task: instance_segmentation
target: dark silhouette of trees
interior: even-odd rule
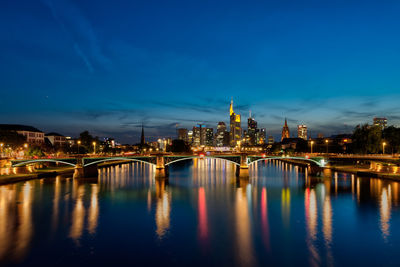
[[[80,134],[79,140],[81,141],[80,148],[80,153],[85,152],[83,153],[89,152],[93,152],[94,150],[93,142],[96,142],[97,149],[95,150],[98,150],[100,142],[99,141],[98,137],[94,137],[87,131],[85,131],[81,133]],[[85,151],[82,151],[83,150]]]
[[[377,153],[381,152],[383,139],[382,138],[382,131],[381,127],[377,126],[373,126],[366,124],[362,125],[358,125],[355,129],[353,133],[352,140],[352,149],[354,153],[360,153],[364,154],[373,153]]]
[[[0,143],[2,143],[6,145],[11,147],[13,149],[20,147],[22,147],[25,142],[26,142],[26,138],[22,135],[21,135],[14,131],[10,131],[2,130],[0,132]]]
[[[390,126],[383,130],[383,138],[387,145],[387,152],[396,153],[398,153],[400,150],[400,128],[397,128],[393,126]]]
[[[185,152],[189,153],[191,152],[191,148],[190,147],[185,141],[177,139],[173,140],[171,145],[167,147],[167,151],[170,152],[180,153]]]

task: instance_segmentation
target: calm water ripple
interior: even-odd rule
[[[154,180],[154,168],[143,163],[133,163],[101,169],[98,179],[75,180],[70,177],[60,177],[29,181],[0,187],[0,265],[75,266],[126,264],[141,266],[158,265],[200,266],[209,265],[243,266],[286,265],[335,266],[352,265],[400,265],[400,258],[396,256],[400,247],[399,213],[399,183],[380,179],[359,178],[349,174],[325,172],[324,177],[309,177],[294,166],[279,162],[261,162],[250,168],[250,179],[246,180],[235,178],[235,165],[214,159],[197,160],[176,163],[171,167],[169,180]]]

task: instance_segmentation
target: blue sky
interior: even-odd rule
[[[54,131],[73,136],[86,129],[100,136],[114,136],[121,142],[133,143],[139,141],[140,125],[144,123],[147,135],[151,138],[174,135],[176,124],[189,128],[200,122],[215,128],[218,121],[228,122],[229,103],[232,96],[237,110],[246,119],[250,108],[261,127],[265,127],[268,134],[278,136],[286,116],[293,134],[298,123],[307,124],[312,135],[322,132],[327,135],[352,131],[355,125],[372,121],[373,116],[387,116],[390,124],[400,125],[400,74],[400,36],[399,1],[145,1],[78,1],[70,0],[14,1],[0,1],[0,122],[33,125],[45,131]]]

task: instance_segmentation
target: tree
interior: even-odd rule
[[[383,130],[383,137],[386,143],[387,143],[392,154],[395,153],[399,152],[400,148],[400,128],[397,128],[393,126],[390,126]]]
[[[41,148],[37,146],[35,146],[31,147],[33,146],[29,147],[27,153],[25,153],[29,156],[34,157],[43,157],[45,155]]]
[[[85,151],[93,152],[94,146],[93,147],[93,142],[96,142],[96,145],[99,146],[99,141],[98,137],[93,137],[87,130],[81,133],[80,134],[80,139],[81,143],[80,147],[81,145],[84,149],[85,147]]]
[[[177,139],[175,139],[174,141],[173,139],[171,146],[170,145],[167,149],[168,152],[191,152],[191,148],[190,147],[185,141]]]
[[[25,142],[26,142],[26,138],[22,135],[21,135],[14,131],[0,131],[0,143],[2,143],[6,146],[10,146],[13,149],[15,149],[19,147],[22,147]]]
[[[357,153],[367,154],[368,153],[379,153],[381,149],[382,139],[382,129],[378,126],[371,126],[367,124],[361,125],[363,126],[358,125],[355,129],[353,133],[352,140],[352,147],[354,152]]]

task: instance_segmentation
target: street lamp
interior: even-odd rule
[[[78,155],[80,152],[80,147],[81,141],[79,140],[77,141],[78,149]]]
[[[328,155],[328,146],[329,140],[327,139],[325,140],[326,146],[326,152]]]
[[[313,152],[313,147],[314,141],[311,141],[311,155]]]
[[[24,145],[24,148],[28,148],[28,144],[26,142]]]
[[[96,154],[96,142],[91,143],[93,144],[94,150],[93,154]]]
[[[385,150],[386,142],[383,142],[382,145],[383,149],[383,153],[381,154],[385,154]]]

